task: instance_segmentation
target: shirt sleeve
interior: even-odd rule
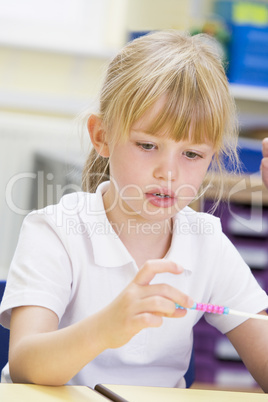
[[[218,257],[218,263],[215,267],[216,272],[214,276],[215,280],[213,289],[209,303],[214,304],[223,305],[232,309],[245,312],[253,313],[257,313],[268,308],[268,297],[266,293],[260,286],[253,275],[250,269],[244,261],[235,247],[226,236],[222,232],[221,247]],[[247,318],[229,315],[221,315],[205,313],[205,320],[214,326],[223,333],[227,332],[244,322]]]
[[[60,320],[65,310],[70,298],[72,279],[72,267],[68,254],[60,237],[60,231],[53,223],[52,219],[45,212],[39,211],[35,211],[28,215],[24,220],[21,230],[17,247],[9,271],[6,288],[0,309],[0,323],[9,329],[11,312],[12,308],[16,307],[29,305],[40,306],[47,308],[55,312]]]

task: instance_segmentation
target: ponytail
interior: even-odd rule
[[[109,167],[109,159],[104,157],[100,156],[94,147],[90,152],[82,173],[82,190],[86,192],[95,193],[99,184],[105,181],[109,180],[110,176]]]

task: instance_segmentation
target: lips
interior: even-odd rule
[[[175,194],[169,189],[164,189],[166,188],[161,189],[157,188],[159,189],[154,189],[149,192],[148,191],[145,195],[149,203],[157,207],[160,207],[165,208],[173,206],[175,203]]]

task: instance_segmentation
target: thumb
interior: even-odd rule
[[[262,179],[264,183],[264,184],[268,189],[268,157],[266,157],[262,159],[261,166],[261,171]]]

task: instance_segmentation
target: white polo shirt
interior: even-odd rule
[[[11,309],[18,306],[29,305],[43,306],[55,312],[59,318],[59,328],[66,327],[96,312],[106,306],[125,288],[138,272],[137,265],[109,223],[103,207],[102,194],[107,187],[107,182],[100,185],[95,194],[83,193],[75,193],[64,196],[58,205],[30,213],[24,220],[18,244],[9,273],[6,290],[0,311],[0,323],[9,328]],[[195,212],[188,207],[174,217],[174,229],[172,243],[166,258],[175,262],[184,267],[184,272],[180,276],[167,273],[157,275],[151,283],[167,283],[190,295],[195,301],[228,306],[234,309],[256,313],[268,307],[268,297],[258,284],[234,247],[222,232],[219,219],[207,214]],[[202,312],[189,311],[185,317],[177,319],[165,318],[162,327],[144,329],[130,340],[126,345],[117,349],[109,349],[103,352],[80,371],[68,384],[94,386],[98,383],[104,383],[175,387],[185,387],[185,382],[183,376],[187,370],[192,350],[192,332],[194,324],[202,317]],[[206,313],[206,320],[224,334],[244,321],[244,317],[222,316]],[[8,382],[8,366],[4,371],[4,380]],[[129,220],[129,225],[134,225],[134,221]]]

